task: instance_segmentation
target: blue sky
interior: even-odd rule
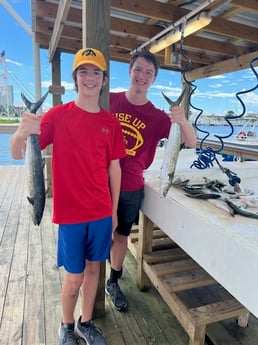
[[[14,101],[15,105],[22,105],[20,94],[23,91],[31,100],[35,100],[34,74],[32,41],[30,35],[17,22],[0,3],[1,32],[0,45],[0,52],[5,51],[6,61],[4,64],[0,64],[0,86],[4,84],[3,74],[8,70],[8,74],[7,83],[14,86]],[[242,107],[235,96],[236,93],[242,91],[255,87],[257,80],[251,69],[241,71],[199,80],[194,83],[197,87],[191,101],[194,106],[203,109],[203,114],[217,114],[222,115],[231,109],[237,114],[242,114]],[[162,91],[173,99],[177,98],[181,91],[180,73],[168,71],[160,70],[157,79],[149,91],[149,99],[158,107],[167,111],[168,107],[161,94]],[[110,90],[115,91],[123,90],[129,87],[128,65],[124,63],[110,62]],[[76,98],[76,94],[73,90],[73,83],[71,77],[71,68],[73,60],[73,56],[69,54],[62,54],[61,57],[62,84],[65,88],[65,94],[62,99],[63,103]],[[40,50],[41,68],[42,94],[46,92],[51,83],[51,66],[48,60],[48,50]],[[31,26],[31,17],[30,0],[9,0],[8,3],[30,28]],[[246,107],[246,113],[258,113],[258,88],[254,92],[241,95]],[[50,96],[44,105],[51,106]]]

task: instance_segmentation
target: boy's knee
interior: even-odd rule
[[[100,262],[94,261],[87,261],[86,266],[85,272],[88,274],[95,275],[95,274],[99,274],[100,266]]]
[[[68,274],[66,278],[66,283],[69,287],[70,294],[75,295],[79,292],[81,286],[83,281],[84,274],[83,273],[81,274]]]

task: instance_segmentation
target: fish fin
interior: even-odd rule
[[[46,160],[44,159],[46,158],[42,158],[42,169],[44,169]]]
[[[47,97],[49,92],[48,90],[47,93],[40,98],[37,102],[33,103],[29,101],[23,93],[21,93],[21,97],[26,106],[32,113],[36,113],[37,111],[43,103]]]
[[[48,187],[45,191],[45,196],[47,196],[49,192],[49,188]]]
[[[34,199],[28,196],[27,195],[27,199],[31,205],[34,205]]]
[[[186,88],[184,88],[181,93],[180,95],[175,102],[177,104],[175,105],[180,105],[180,103],[181,103],[186,90]]]
[[[164,94],[164,92],[162,92],[162,94],[165,99],[170,106],[174,106],[177,104],[169,98],[169,97]]]
[[[177,99],[176,101],[172,101],[168,96],[167,97],[163,91],[162,94],[165,99],[170,106],[179,106],[182,100],[186,89],[184,88],[180,95]]]

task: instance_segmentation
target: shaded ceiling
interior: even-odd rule
[[[247,68],[251,59],[258,57],[258,0],[238,0],[226,1],[216,0],[212,2],[196,0],[111,0],[110,23],[110,61],[130,62],[130,52],[140,45],[146,42],[172,24],[179,20],[202,4],[208,2],[208,6],[204,9],[213,17],[211,23],[200,31],[184,39],[181,47],[183,54],[181,58],[181,67],[166,63],[164,58],[165,50],[160,51],[157,55],[162,68],[179,71],[191,60],[191,79],[197,79]],[[41,48],[48,49],[51,39],[56,42],[56,48],[63,52],[74,54],[77,50],[82,48],[82,0],[76,0],[70,1],[66,0],[58,1],[52,0],[32,0],[32,29],[35,33],[35,39]],[[53,36],[53,30],[58,10],[58,6],[62,7],[62,14],[63,18],[59,18],[60,22],[59,31],[60,35]],[[180,52],[180,44],[176,44],[176,50]]]

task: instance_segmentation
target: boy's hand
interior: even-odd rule
[[[16,136],[20,138],[21,139],[25,139],[31,134],[40,134],[40,122],[41,116],[39,115],[34,114],[26,112],[25,111],[22,115],[21,121],[16,133]]]
[[[180,126],[184,126],[188,122],[185,116],[185,112],[183,107],[179,106],[171,106],[169,109],[171,113],[171,121],[172,123],[175,122],[179,124]]]

